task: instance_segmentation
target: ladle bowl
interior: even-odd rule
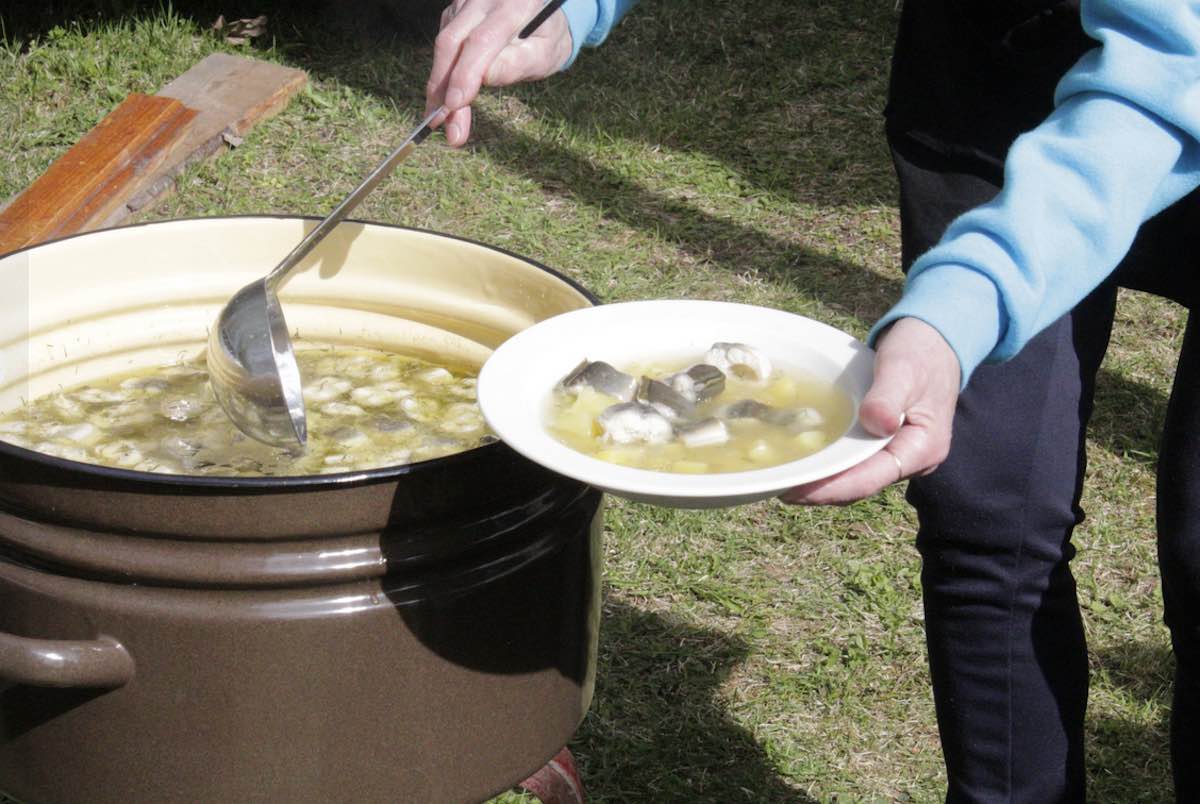
[[[424,119],[386,158],[263,279],[250,283],[237,292],[221,310],[209,334],[207,358],[212,390],[223,410],[243,433],[273,446],[304,446],[308,437],[301,378],[283,311],[276,294],[298,264],[404,159],[431,133],[434,121],[446,111],[440,107]]]
[[[263,279],[242,288],[221,311],[209,337],[207,359],[211,387],[221,407],[244,433],[266,443],[285,444],[295,440],[304,445],[308,436],[299,370],[279,300]]]

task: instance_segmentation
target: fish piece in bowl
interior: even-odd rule
[[[613,397],[622,402],[628,402],[633,399],[638,387],[638,380],[632,375],[619,371],[609,364],[602,361],[591,361],[584,359],[579,365],[561,380],[560,387],[567,392],[576,394],[583,388],[589,388],[598,393]]]
[[[556,385],[547,429],[563,443],[585,454],[629,466],[689,474],[746,471],[796,460],[813,453],[848,429],[852,415],[851,401],[831,383],[775,367],[762,351],[743,343],[716,342],[701,357],[701,362],[647,364],[618,369],[603,361],[583,361]],[[622,398],[633,387],[632,400]]]

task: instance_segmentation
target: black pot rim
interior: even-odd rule
[[[176,488],[242,490],[308,489],[314,487],[340,487],[392,480],[428,467],[451,467],[456,462],[473,459],[472,454],[483,450],[485,455],[507,448],[501,441],[446,456],[399,466],[325,475],[242,477],[171,475],[100,466],[52,456],[0,441],[0,454],[8,454],[18,459],[42,464],[60,471],[74,472],[106,480]],[[6,258],[51,244],[110,231],[193,221],[213,221],[251,219],[321,221],[322,216],[273,213],[202,216],[151,221],[89,231],[37,243],[0,255]],[[348,219],[344,222],[429,234],[474,245],[518,259],[564,282],[594,304],[601,303],[597,296],[572,278],[531,258],[494,245],[456,235],[426,229],[359,219]]]

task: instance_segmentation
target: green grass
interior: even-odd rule
[[[639,6],[599,53],[586,52],[570,72],[538,85],[490,92],[479,102],[477,136],[468,148],[454,152],[432,139],[356,213],[362,218],[433,229],[500,245],[562,270],[608,301],[675,296],[736,300],[797,311],[862,335],[900,291],[895,187],[882,137],[881,115],[895,14],[893,2],[663,0]],[[873,500],[842,509],[792,509],[773,502],[716,512],[679,512],[611,500],[606,526],[606,586],[595,702],[572,745],[593,801],[936,801],[944,785],[925,662],[913,517],[895,487]],[[1092,653],[1093,680],[1088,726],[1091,801],[1171,801],[1165,757],[1171,659],[1160,610],[1153,532],[1155,443],[1183,319],[1180,310],[1152,297],[1126,293],[1099,393],[1077,570]],[[313,84],[280,115],[253,131],[241,147],[180,177],[175,193],[138,220],[251,212],[324,214],[420,116],[431,49],[422,37],[367,35],[370,26],[319,4],[265,3],[226,16],[272,11],[272,36],[252,49],[256,56],[307,68]],[[210,51],[231,48],[203,31],[217,13],[201,2],[170,10],[129,0],[80,1],[20,19],[0,12],[7,34],[0,56],[0,199],[18,192],[130,91],[153,91]]]

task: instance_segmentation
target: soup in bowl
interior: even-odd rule
[[[872,379],[874,352],[854,337],[824,323],[784,311],[732,303],[694,300],[654,300],[604,305],[562,313],[521,332],[500,346],[482,367],[478,385],[479,401],[486,421],[500,438],[526,457],[560,473],[630,499],[667,506],[698,508],[733,506],[775,496],[796,485],[827,477],[865,460],[889,441],[869,435],[857,422],[857,408]],[[654,400],[641,388],[646,378],[670,385],[674,376],[721,359],[709,356],[715,347],[751,349],[770,365],[769,375],[747,380],[734,367],[726,378],[735,396],[678,421],[659,422],[660,444],[642,437],[626,441],[607,429],[599,419],[616,403],[653,407]],[[589,387],[566,395],[563,388],[574,385],[573,374],[601,362],[631,380],[616,379],[612,388],[624,386],[632,398],[627,401]],[[749,444],[700,444],[699,451],[714,451],[714,460],[689,450],[684,433],[715,418],[729,431],[749,430]],[[776,433],[753,434],[758,427],[772,419],[782,422]],[[818,428],[806,427],[815,412],[822,421]],[[797,450],[790,453],[778,447],[785,441]]]

